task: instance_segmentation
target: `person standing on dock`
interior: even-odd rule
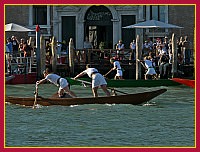
[[[90,53],[89,49],[93,49],[93,46],[91,42],[90,42],[88,37],[86,36],[84,43],[84,49],[82,59],[83,57],[84,63],[87,63],[91,60],[92,56],[91,51]]]
[[[12,44],[13,48],[13,56],[16,57],[17,57],[17,55],[19,48],[19,42],[15,36],[12,36],[11,39]]]
[[[167,74],[168,70],[167,72],[169,65],[169,58],[167,54],[166,53],[165,51],[160,57],[159,64],[159,73],[160,73],[158,77],[160,78],[164,78],[162,77],[166,78],[167,76]]]
[[[64,93],[66,92],[68,94],[73,98],[77,97],[76,96],[69,88],[69,84],[67,80],[63,78],[62,79],[59,75],[51,73],[51,71],[48,67],[45,71],[44,69],[43,75],[44,73],[44,79],[40,79],[42,80],[36,82],[36,84],[37,86],[47,81],[49,81],[57,86],[59,86],[58,95],[60,98],[64,97]]]
[[[129,59],[129,65],[130,65],[134,64],[132,63],[135,62],[136,56],[136,44],[134,39],[130,44],[130,50],[131,48]]]
[[[62,64],[61,58],[62,44],[59,40],[57,40],[56,47],[57,52],[57,56],[58,64]]]
[[[92,69],[90,64],[87,64],[86,66],[86,70],[85,70],[77,75],[77,76],[74,77],[74,80],[86,74],[91,78],[92,78],[92,89],[93,95],[94,97],[98,97],[98,95],[97,91],[100,86],[104,92],[105,92],[107,96],[111,96],[109,91],[107,89],[107,83],[104,77],[99,73],[97,69],[93,68]]]
[[[183,38],[185,39],[182,44],[184,55],[184,63],[187,65],[191,64],[190,63],[191,52],[190,49],[190,42],[188,41],[188,37],[186,36]]]
[[[5,51],[9,54],[7,55],[10,56],[13,54],[13,46],[11,40],[11,38],[7,38],[7,43],[6,44],[7,50]]]
[[[122,40],[119,40],[119,41],[116,46],[116,51],[117,49],[116,55],[118,56],[116,56],[119,60],[123,60],[124,56],[124,51],[125,47],[123,43],[122,44]]]

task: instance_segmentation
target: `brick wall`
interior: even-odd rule
[[[184,36],[187,35],[190,42],[191,40],[192,44],[194,44],[194,40],[195,14],[195,6],[193,5],[169,5],[169,9],[168,13],[169,17],[169,23],[184,27],[183,29],[169,29],[170,33],[175,33],[178,39],[180,36]],[[29,17],[29,10],[28,6],[22,5],[13,6],[11,5],[6,5],[5,8],[5,24],[13,22],[18,24],[27,26],[28,25]],[[21,32],[16,33],[6,32],[6,37],[8,37],[17,34],[17,37],[20,38],[25,37],[26,39],[27,33],[19,33]]]
[[[11,23],[15,23],[23,26],[27,26],[29,21],[29,10],[28,6],[22,5],[6,5],[5,8],[5,24]],[[10,37],[13,35],[15,35],[18,39],[19,41],[22,37],[23,38],[27,39],[28,37],[26,32],[6,32],[5,34],[5,38]]]
[[[184,27],[180,32],[180,29],[173,29],[172,32],[176,33],[178,39],[181,35],[183,37],[187,35],[188,36],[188,40],[192,42],[193,45],[194,43],[194,39],[195,19],[195,6],[193,5],[182,5],[176,6],[170,5],[169,8],[169,23],[171,23],[180,26]]]

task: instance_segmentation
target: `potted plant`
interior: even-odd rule
[[[105,42],[100,42],[99,47],[99,48],[102,52],[105,46]]]

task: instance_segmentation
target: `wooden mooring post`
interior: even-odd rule
[[[137,59],[141,59],[142,53],[142,44],[141,46],[142,42],[140,40],[139,34],[138,36],[137,34],[136,41],[136,80],[141,79],[141,72],[142,74],[141,69],[141,65],[137,60]]]
[[[55,46],[55,37],[53,36],[51,40],[51,44],[52,54],[52,71],[55,73],[57,69],[57,52]]]
[[[69,45],[69,62],[70,72],[70,76],[74,76],[74,47],[73,40],[74,39],[70,38]]]
[[[173,32],[172,37],[172,72],[171,70],[172,74],[172,78],[177,77],[177,40],[175,35]]]
[[[40,73],[42,74],[45,69],[46,65],[46,55],[45,42],[44,38],[41,34],[40,39],[40,61],[41,65],[39,66],[41,66]]]

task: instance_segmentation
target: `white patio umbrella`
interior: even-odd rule
[[[34,31],[36,30],[32,30],[23,26],[13,23],[8,23],[10,24],[6,24],[5,27],[5,31],[8,32],[8,31],[13,32],[29,32]]]
[[[155,20],[147,20],[149,21],[142,22],[135,24],[124,27],[122,28],[184,28],[176,25],[170,24],[163,22]]]
[[[162,28],[180,28],[178,29],[184,28],[176,25],[170,24],[163,22],[155,20],[148,20],[146,21],[135,24],[123,27],[121,28],[138,28],[145,29],[150,28],[148,29],[153,29],[153,40],[154,38],[154,33],[155,29]]]

